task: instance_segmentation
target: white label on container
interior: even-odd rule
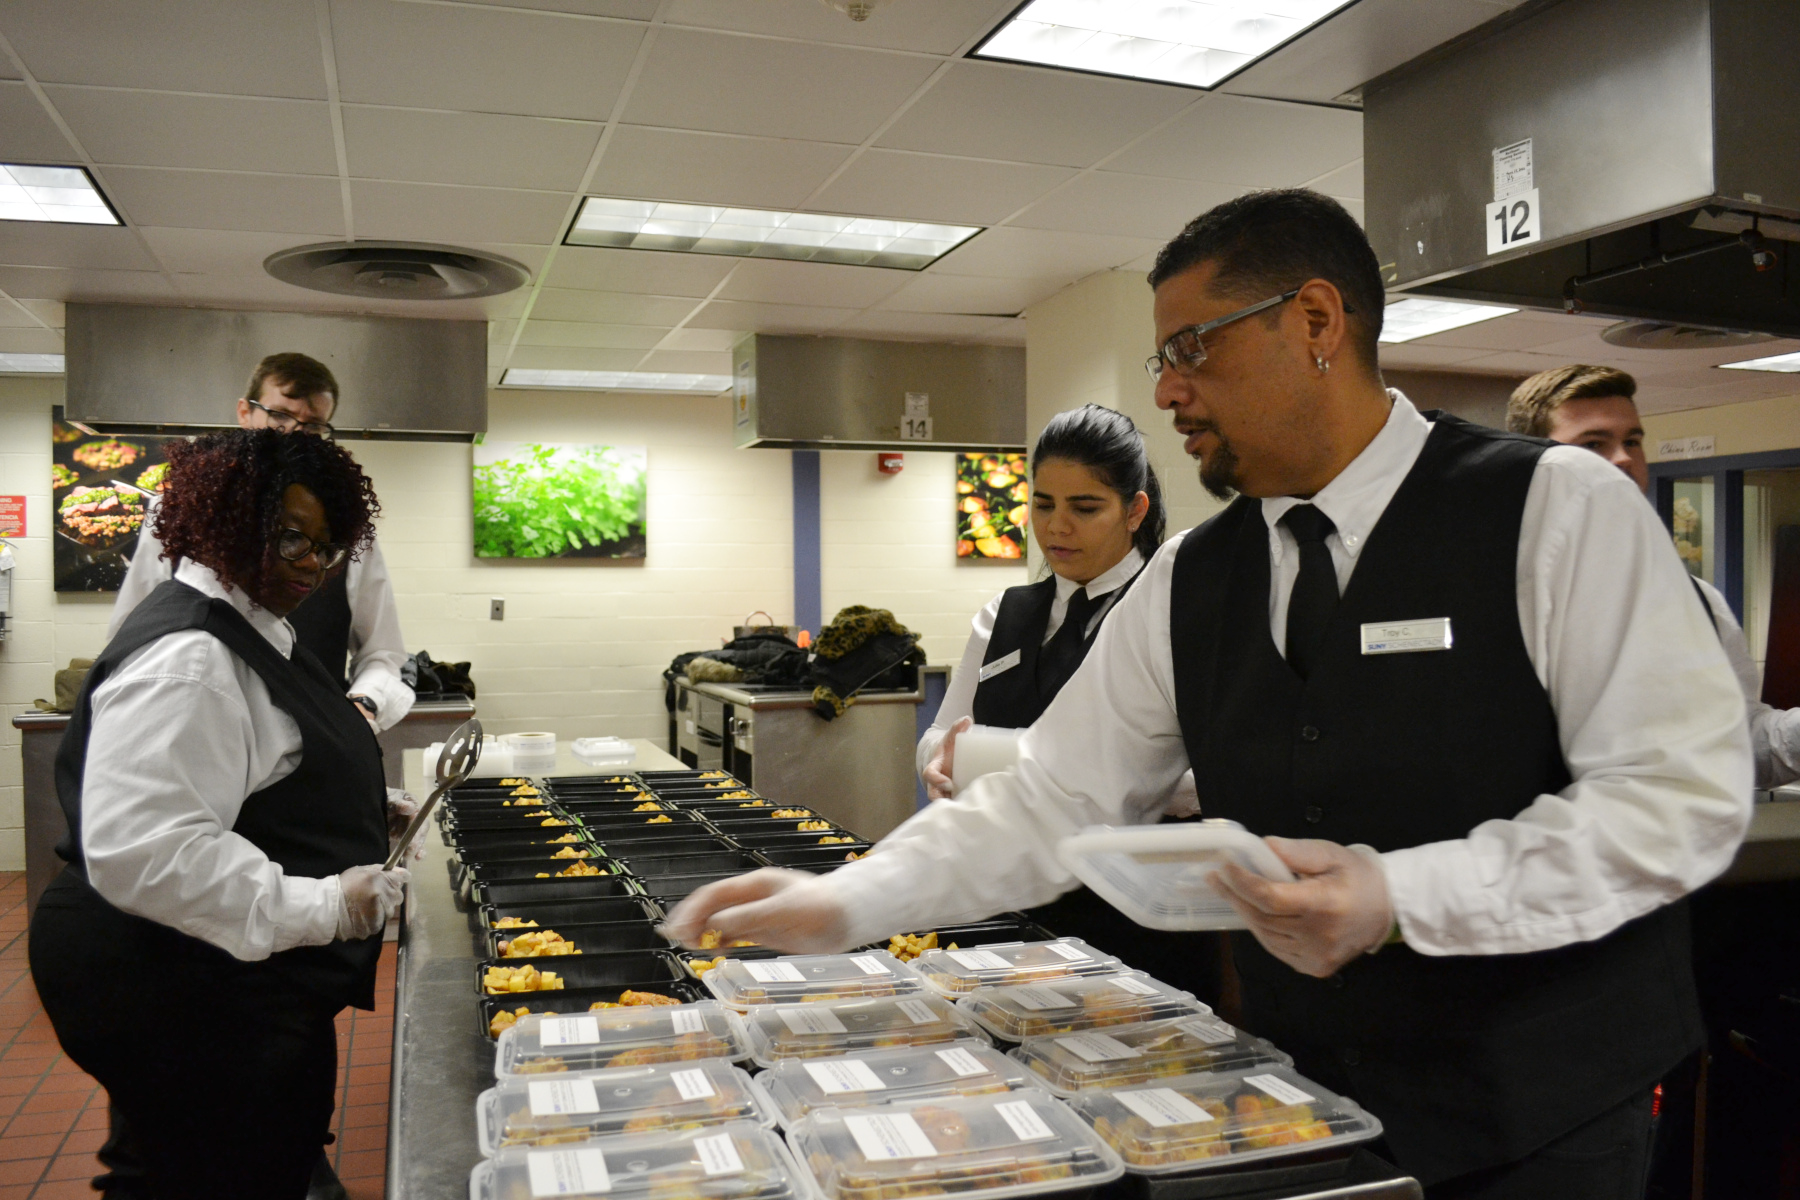
[[[1107,980],[1108,984],[1121,990],[1134,994],[1144,996],[1158,995],[1158,991],[1155,987],[1141,979],[1133,976],[1120,976]]]
[[[935,1157],[938,1151],[912,1117],[904,1113],[889,1115],[848,1115],[842,1119],[866,1160],[872,1161]]]
[[[593,1083],[585,1078],[553,1081],[535,1081],[528,1084],[530,1110],[534,1116],[591,1114],[599,1112],[599,1104]]]
[[[1103,1034],[1088,1033],[1056,1037],[1056,1042],[1090,1063],[1117,1061],[1141,1057],[1141,1052]]]
[[[1076,1003],[1063,994],[1045,986],[1026,985],[1007,989],[1004,994],[1015,1001],[1019,1006],[1030,1011],[1076,1007]]]
[[[744,967],[754,980],[765,983],[776,982],[804,982],[804,977],[798,969],[789,963],[779,962],[762,962],[750,961],[744,963]]]
[[[709,1176],[742,1173],[745,1167],[736,1149],[731,1134],[719,1134],[695,1139],[693,1146],[698,1153],[703,1170]]]
[[[673,1031],[677,1034],[697,1034],[706,1032],[705,1018],[701,1012],[690,1010],[677,1010],[669,1013]]]
[[[878,959],[873,956],[853,956],[850,961],[866,975],[891,975],[892,971]]]
[[[1269,1074],[1244,1077],[1244,1082],[1251,1084],[1277,1100],[1290,1104],[1312,1102],[1316,1098],[1278,1076]]]
[[[948,956],[960,965],[971,970],[1000,969],[1008,969],[1011,965],[1006,959],[989,951],[979,950],[953,950],[947,952]]]
[[[1235,1040],[1236,1034],[1232,1027],[1216,1018],[1201,1017],[1180,1023],[1179,1027],[1206,1045],[1215,1045],[1224,1044]]]
[[[1215,1121],[1213,1115],[1169,1087],[1142,1090],[1113,1092],[1113,1096],[1122,1104],[1156,1128]]]
[[[990,1073],[990,1069],[968,1051],[960,1048],[937,1050],[936,1055],[959,1077],[965,1078]]]
[[[915,1025],[930,1024],[939,1021],[939,1015],[924,1001],[915,999],[898,1001],[896,1006]]]
[[[683,1100],[694,1100],[716,1096],[716,1091],[703,1069],[690,1069],[672,1072],[669,1077]]]
[[[833,1013],[826,1009],[804,1006],[778,1007],[777,1014],[793,1033],[810,1035],[827,1034],[841,1034],[847,1032],[846,1027]]]
[[[1079,949],[1066,943],[1060,942],[1050,942],[1045,944],[1046,949],[1067,961],[1091,961],[1091,956]]]
[[[853,1092],[885,1090],[885,1084],[866,1063],[857,1059],[847,1058],[805,1063],[805,1070],[826,1094],[835,1095]]]
[[[1055,1134],[1027,1101],[1014,1101],[995,1105],[995,1112],[1006,1121],[1020,1141],[1039,1141],[1054,1138]]]
[[[543,1020],[539,1027],[539,1044],[545,1047],[554,1046],[589,1045],[598,1043],[600,1039],[598,1020],[593,1017],[571,1017],[565,1018],[551,1017]]]
[[[561,1151],[530,1152],[527,1159],[531,1193],[534,1198],[571,1195],[604,1193],[610,1191],[611,1183],[603,1153],[599,1148]]]

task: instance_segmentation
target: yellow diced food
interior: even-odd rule
[[[636,805],[632,811],[636,812],[651,811],[661,811],[661,806],[653,801],[649,801]]]
[[[553,972],[539,971],[533,964],[520,967],[491,966],[486,969],[483,982],[485,992],[494,995],[543,990],[561,990],[565,982]]]

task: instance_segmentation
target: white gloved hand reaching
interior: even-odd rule
[[[950,799],[954,794],[955,788],[953,780],[955,746],[958,735],[969,730],[973,723],[972,718],[965,716],[953,724],[947,732],[936,753],[927,763],[923,771],[923,781],[926,785],[928,798],[932,800]]]
[[[378,863],[353,867],[339,875],[342,899],[337,925],[337,937],[341,940],[358,940],[380,934],[386,922],[400,910],[410,874],[404,867],[385,871]]]
[[[390,853],[420,808],[419,801],[403,789],[387,788],[387,828]],[[404,857],[404,861],[419,861],[425,857],[425,839],[422,835],[414,841]]]
[[[697,946],[706,930],[718,930],[723,945],[744,938],[766,947],[796,953],[828,953],[846,949],[848,916],[825,878],[803,871],[766,868],[709,884],[683,899],[661,927],[667,935],[690,947]]]

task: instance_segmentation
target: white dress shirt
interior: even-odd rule
[[[417,697],[400,675],[407,658],[390,579],[378,542],[371,541],[366,550],[347,564],[345,583],[351,618],[348,648],[350,652],[349,693],[368,696],[376,705],[375,723],[384,732],[408,714]],[[109,642],[130,612],[171,575],[173,569],[152,529],[156,500],[151,500],[152,514],[144,523],[128,572],[118,594],[107,632]],[[335,676],[342,664],[326,664]]]
[[[1439,955],[1538,951],[1594,939],[1702,885],[1729,865],[1750,817],[1751,760],[1742,695],[1712,627],[1695,604],[1669,537],[1629,479],[1593,452],[1573,446],[1546,449],[1535,470],[1524,509],[1516,568],[1518,617],[1529,657],[1557,712],[1561,749],[1574,781],[1559,793],[1539,795],[1511,819],[1482,822],[1462,838],[1392,851],[1380,855],[1400,930],[1415,951]],[[1055,856],[1057,842],[1087,825],[1154,823],[1175,780],[1189,765],[1176,712],[1169,601],[1178,537],[1166,544],[1106,622],[1082,668],[1023,737],[1017,769],[983,777],[954,804],[932,804],[888,836],[875,853],[824,878],[846,907],[852,944],[1047,902],[1076,882]],[[1424,445],[1430,426],[1404,397],[1395,392],[1388,422],[1362,454],[1311,500],[1337,524],[1328,542],[1341,582],[1349,579],[1361,548]],[[1293,500],[1264,501],[1272,557],[1271,631],[1279,647],[1299,554],[1276,522]]]
[[[1761,699],[1761,672],[1751,654],[1746,637],[1726,599],[1713,585],[1702,579],[1695,579],[1711,611],[1720,641],[1742,689],[1746,701],[1755,765],[1755,786],[1760,789],[1772,789],[1800,780],[1800,709],[1778,710]]]
[[[81,839],[89,882],[113,906],[204,940],[246,962],[297,946],[327,944],[335,938],[341,902],[340,880],[289,876],[252,843],[232,831],[245,798],[291,775],[301,761],[302,737],[296,721],[272,702],[266,685],[247,664],[210,633],[190,629],[165,636],[133,651],[93,693],[81,807]],[[295,633],[286,621],[257,606],[203,565],[184,560],[175,577],[205,594],[228,602],[285,657],[291,656]]]

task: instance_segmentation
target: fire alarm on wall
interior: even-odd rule
[[[878,469],[881,473],[895,475],[901,473],[904,468],[904,454],[900,452],[880,452],[877,456]]]

